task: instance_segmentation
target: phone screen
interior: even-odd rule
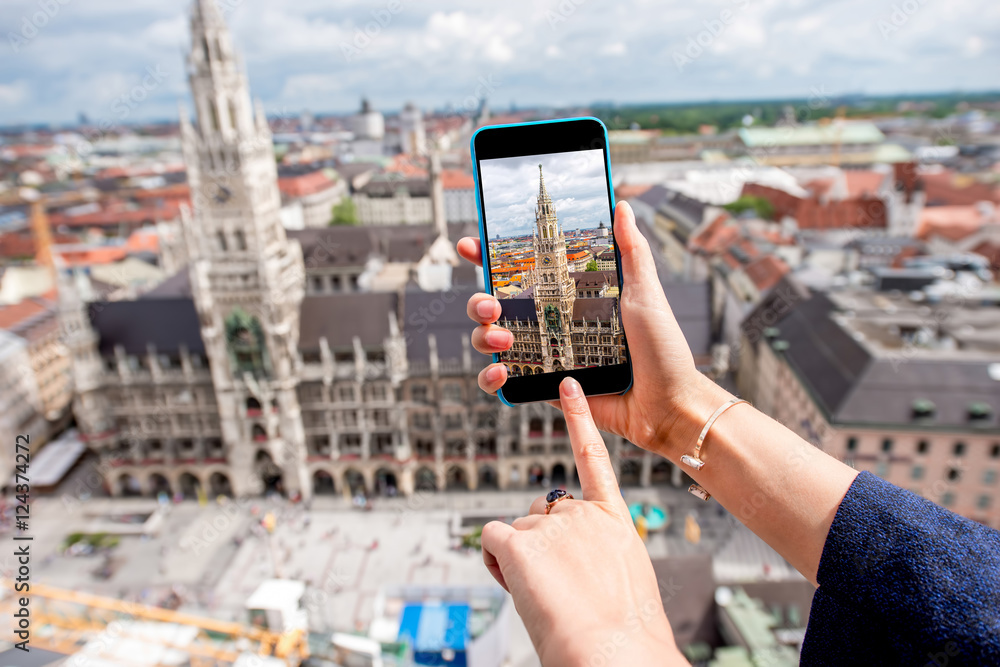
[[[485,236],[492,292],[501,302],[502,315],[497,324],[513,332],[513,348],[500,354],[499,360],[506,365],[511,378],[625,364],[629,363],[619,309],[619,274],[612,230],[611,201],[604,149],[594,149],[479,160]]]

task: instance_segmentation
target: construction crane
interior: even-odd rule
[[[112,664],[177,665],[178,653],[186,656],[191,667],[232,667],[249,655],[263,659],[263,665],[296,667],[309,656],[308,632],[301,628],[281,632],[198,616],[146,605],[33,583],[31,587],[32,625],[31,646],[67,655],[85,652],[91,658],[99,657]],[[123,658],[120,653],[140,646],[144,649],[143,660]],[[7,607],[22,593],[9,596],[0,605]]]

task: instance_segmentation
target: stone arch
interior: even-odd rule
[[[260,414],[262,410],[262,404],[255,396],[251,396],[246,399],[246,410],[248,415]]]
[[[665,460],[660,460],[651,467],[650,481],[651,485],[664,484],[669,484],[671,480],[672,470],[672,466],[670,462]]]
[[[117,496],[132,497],[140,496],[142,492],[142,488],[139,479],[134,475],[127,473],[123,473],[117,478],[116,487]]]
[[[172,496],[172,491],[170,482],[165,475],[157,472],[153,472],[148,475],[146,487],[150,496],[157,497],[160,493],[164,493],[168,496]]]
[[[415,489],[419,491],[438,491],[438,483],[437,474],[428,467],[424,466],[417,470],[415,477]]]
[[[539,375],[538,374],[543,374],[543,368],[539,366],[535,366],[534,369],[533,374]]]
[[[541,486],[546,476],[543,466],[537,462],[533,462],[528,468],[527,472],[526,483],[530,486]]]
[[[210,496],[214,498],[221,496],[232,497],[234,495],[231,482],[227,474],[217,471],[210,474],[208,483]]]
[[[467,472],[464,467],[457,465],[453,465],[447,470],[446,477],[446,490],[469,490],[469,481]]]
[[[312,476],[312,486],[314,495],[333,495],[337,492],[333,475],[325,469],[317,469]]]
[[[556,416],[553,420],[552,425],[552,429],[553,435],[559,434],[561,435],[565,435],[567,431],[565,419],[560,416]]]
[[[254,468],[259,478],[262,485],[262,489],[265,494],[272,492],[283,493],[283,473],[281,469],[274,461],[269,452],[263,449],[256,451],[254,462]]]
[[[620,486],[638,486],[640,482],[641,463],[637,460],[627,458],[622,460],[619,466],[619,482]]]
[[[376,495],[395,495],[399,489],[399,484],[395,472],[389,468],[385,467],[381,467],[375,471],[373,488]]]
[[[258,424],[253,424],[251,428],[251,437],[254,442],[264,442],[268,439],[266,431],[262,425]]]
[[[551,478],[551,486],[558,487],[566,486],[567,482],[567,471],[566,466],[562,463],[557,463],[553,466],[550,480]]]
[[[357,495],[358,493],[367,494],[368,491],[366,482],[363,474],[355,468],[348,468],[343,475],[343,483],[345,488],[349,489],[352,495]]]
[[[499,489],[499,482],[497,472],[492,465],[480,465],[478,472],[477,489]]]
[[[179,474],[178,481],[178,490],[185,500],[197,499],[199,491],[202,487],[201,481],[194,473],[187,471],[183,471]]]
[[[530,419],[528,429],[529,433],[536,434],[542,433],[544,429],[544,424],[542,418],[535,416]]]

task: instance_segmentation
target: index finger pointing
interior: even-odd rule
[[[586,500],[621,502],[621,495],[608,451],[592,417],[587,400],[579,383],[571,377],[567,377],[559,384],[560,400],[566,422],[584,498]]]

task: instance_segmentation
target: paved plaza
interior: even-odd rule
[[[192,501],[162,506],[153,499],[93,498],[80,502],[56,496],[33,501],[31,532],[34,536],[34,579],[51,585],[140,601],[150,604],[178,603],[183,612],[245,622],[244,602],[262,581],[276,576],[301,580],[308,584],[306,602],[313,631],[366,631],[373,614],[373,604],[381,587],[410,584],[460,586],[495,585],[478,552],[459,548],[463,515],[467,524],[479,518],[510,518],[524,514],[532,499],[543,493],[541,488],[529,491],[418,494],[407,498],[376,498],[370,511],[359,510],[343,497],[316,497],[309,507],[280,498],[210,501],[203,507]],[[706,504],[675,488],[626,489],[626,500],[662,502],[675,518],[666,533],[651,536],[648,547],[653,558],[694,553],[714,553],[717,567],[729,567],[736,577],[785,576],[784,561],[713,503]],[[100,515],[154,512],[160,507],[163,523],[155,536],[124,536],[111,557],[107,579],[94,576],[105,562],[103,555],[72,556],[61,553],[65,536],[90,526]],[[510,665],[537,665],[527,633],[516,614],[512,617]],[[692,545],[684,537],[684,517],[694,511],[701,528],[701,542]],[[260,519],[270,513],[276,518],[272,535],[263,530]],[[0,562],[6,572],[13,566],[9,558]]]

